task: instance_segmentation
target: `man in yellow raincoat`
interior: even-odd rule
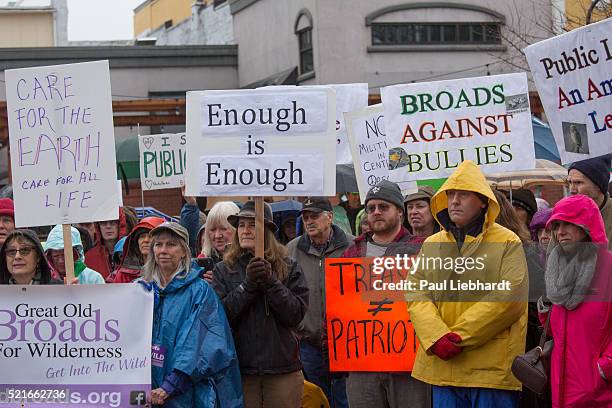
[[[409,310],[420,344],[412,374],[414,378],[433,385],[433,407],[517,407],[521,384],[512,374],[510,368],[515,356],[524,353],[527,317],[527,302],[526,289],[528,284],[526,260],[518,235],[494,222],[500,210],[492,191],[478,167],[472,161],[464,161],[431,199],[431,209],[442,230],[426,240],[419,256],[424,267],[418,267],[412,279],[418,284],[424,280],[427,287],[420,286],[420,298],[413,291],[406,294]],[[477,280],[497,284],[496,289],[482,292],[456,290],[463,283]],[[446,286],[441,292],[426,283],[446,281]],[[444,262],[425,262],[441,258]],[[466,268],[469,262],[475,269]]]

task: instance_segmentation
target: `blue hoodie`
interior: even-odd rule
[[[155,283],[138,282],[155,293],[155,301],[153,325],[153,345],[159,345],[165,349],[162,367],[152,365],[152,389],[161,387],[168,391],[168,381],[173,389],[177,383],[181,383],[179,393],[171,392],[164,405],[165,408],[211,407],[236,408],[243,406],[241,381],[237,357],[230,328],[222,304],[213,289],[200,276],[203,269],[192,266],[189,273],[183,278],[176,276],[163,290]]]
[[[64,250],[63,230],[62,225],[57,225],[50,231],[45,244],[45,252],[52,250]],[[104,280],[101,274],[87,267],[78,275],[79,284],[105,284]],[[78,256],[78,261],[84,262],[84,252],[80,234],[76,228],[71,227],[72,245],[77,250]]]

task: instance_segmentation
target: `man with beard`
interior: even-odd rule
[[[393,255],[400,253],[416,254],[418,247],[411,248],[409,243],[411,236],[409,232],[402,224],[404,213],[404,199],[398,185],[385,179],[370,189],[366,195],[365,208],[371,231],[356,238],[352,245],[344,252],[343,257],[375,257]],[[350,408],[378,408],[407,406],[429,408],[431,404],[430,389],[429,385],[412,378],[409,372],[402,373],[380,372],[350,372],[347,384],[347,391]]]
[[[297,331],[301,338],[300,347],[300,355],[306,379],[320,387],[327,397],[332,408],[341,408],[348,407],[346,392],[346,380],[344,376],[330,374],[326,346],[323,342],[322,332],[325,321],[325,258],[339,258],[355,237],[345,233],[341,228],[333,224],[333,209],[329,199],[322,197],[307,197],[303,203],[303,208],[300,213],[304,224],[305,233],[289,242],[287,246],[289,256],[299,264],[307,280],[310,296],[309,307]]]

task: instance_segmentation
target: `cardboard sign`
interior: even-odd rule
[[[531,45],[524,50],[540,97],[560,154],[561,162],[564,164],[612,153],[612,87],[610,76],[612,69],[612,42],[609,38],[612,28],[612,18],[604,20]]]
[[[326,258],[325,275],[327,330],[330,367],[330,371],[406,372],[412,370],[418,343],[417,337],[410,319],[402,291],[389,291],[377,290],[382,282],[399,282],[406,277],[389,271],[382,275],[375,275],[371,258]]]
[[[346,121],[344,115],[346,113],[365,108],[368,106],[368,83],[353,83],[351,84],[337,84],[329,85],[336,93],[336,129],[337,133],[336,148],[336,164],[348,164],[353,163],[353,157],[351,153],[351,148],[349,144],[347,130]]]
[[[110,82],[108,60],[85,63],[7,70],[5,74],[11,157],[12,180],[15,204],[15,225],[21,227],[88,222],[118,219],[117,179]]]
[[[324,89],[289,87],[243,90],[187,92],[187,171],[185,175],[186,194],[194,196],[240,196],[335,195],[335,93],[329,88]]]
[[[394,86],[382,88],[382,94],[385,122],[389,147],[389,162],[390,180],[396,182],[432,179],[450,176],[463,160],[472,160],[486,173],[527,169],[535,168],[535,154],[526,73],[511,74]]]
[[[140,172],[141,184],[144,190],[153,190],[175,188],[181,188],[184,184],[184,174],[186,167],[186,137],[184,133],[178,134],[163,134],[139,136],[140,166]]]
[[[20,406],[22,400],[26,406],[47,407],[69,406],[108,407],[131,407],[135,399],[144,397],[151,389],[151,354],[153,303],[153,294],[144,290],[140,285],[94,285],[70,286],[58,285],[26,287],[9,285],[0,287],[0,337],[2,361],[0,384],[4,399],[11,406]]]
[[[387,139],[384,127],[384,120],[382,104],[377,104],[366,108],[344,114],[351,153],[354,165],[361,203],[364,203],[368,190],[382,180],[389,180]],[[416,189],[416,182],[406,182],[399,187],[403,190],[410,189]]]

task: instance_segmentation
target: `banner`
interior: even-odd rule
[[[325,265],[325,277],[327,328],[330,367],[330,371],[406,372],[412,370],[416,353],[418,341],[401,291],[393,290],[384,290],[382,284],[397,284],[407,277],[389,269],[381,275],[374,272],[373,258],[327,258]]]
[[[382,88],[382,97],[389,149],[390,180],[396,182],[435,179],[449,176],[463,160],[473,160],[485,174],[490,173],[535,168],[535,153],[529,101],[527,78],[525,73],[510,74],[393,86]]]
[[[343,114],[368,107],[368,83],[352,83],[350,84],[334,84],[329,86],[336,91],[336,134],[337,138],[336,143],[336,164],[348,164],[353,163],[353,157],[351,154],[351,150],[348,139],[346,121]]]
[[[15,203],[15,223],[17,227],[23,227],[111,220],[118,219],[115,148],[108,61],[93,62],[9,70],[5,71],[13,191]]]
[[[612,70],[612,43],[609,39],[612,28],[612,18],[604,20],[531,45],[524,50],[539,94],[559,151],[562,164],[578,161],[612,152],[612,80],[610,74]]]
[[[352,161],[354,165],[361,203],[364,203],[368,190],[382,180],[389,180],[387,138],[384,127],[384,121],[382,104],[376,104],[369,107],[344,114],[349,144],[351,149]],[[415,182],[406,182],[399,185],[402,190],[417,189]]]
[[[185,172],[186,194],[194,196],[264,196],[312,195],[335,196],[335,94],[331,88],[324,89],[289,87],[276,87],[249,90],[187,92],[187,164],[189,171]]]
[[[139,284],[101,285],[0,286],[0,358],[2,362],[0,373],[0,405],[48,407],[68,406],[83,407],[127,407],[144,404],[151,389],[151,354],[153,303],[152,293],[145,292]]]
[[[177,134],[163,134],[139,136],[140,170],[141,185],[144,191],[162,189],[179,188],[184,185],[184,174],[186,166],[186,137],[184,133]]]

